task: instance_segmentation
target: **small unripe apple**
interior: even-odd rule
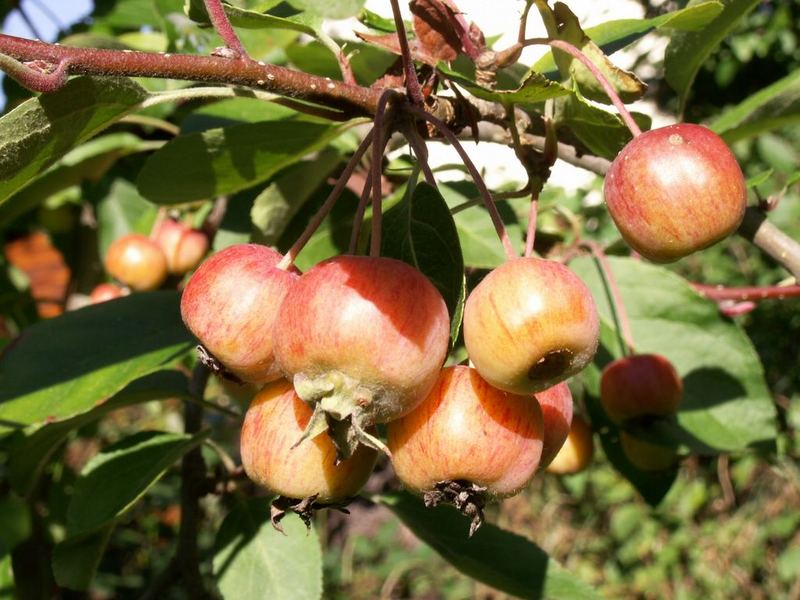
[[[645,132],[633,139],[615,158],[605,178],[604,193],[609,212],[626,242],[640,254],[651,261],[661,263],[672,262],[715,243],[733,233],[742,221],[746,207],[747,193],[745,181],[740,167],[731,151],[722,139],[707,128],[694,124],[682,123]]]
[[[466,302],[463,327],[465,344],[470,359],[482,377],[495,387],[517,394],[535,393],[557,384],[580,371],[592,360],[598,345],[599,321],[595,304],[586,285],[564,265],[553,261],[535,258],[519,258],[508,261],[490,272],[472,292]]]
[[[624,431],[620,431],[620,441],[623,452],[631,463],[638,469],[642,471],[660,471],[670,469],[676,463],[677,455],[675,451],[669,447],[645,441]]]
[[[547,468],[547,472],[560,475],[573,474],[580,472],[587,468],[593,458],[593,447],[592,430],[580,415],[575,415],[573,419],[569,433],[565,442]]]
[[[114,240],[109,247],[105,262],[107,272],[113,277],[136,291],[151,291],[156,289],[163,283],[167,276],[167,263],[165,255],[158,244],[150,238],[140,234],[130,234]]]
[[[242,464],[249,478],[272,492],[288,498],[302,499],[317,495],[316,501],[322,503],[340,502],[357,494],[366,482],[375,464],[377,451],[360,445],[349,459],[337,463],[336,450],[328,436],[320,435],[297,444],[312,415],[312,409],[297,396],[288,381],[280,380],[267,385],[253,399],[246,413],[240,439]]]
[[[571,392],[566,382],[562,382],[534,395],[542,410],[544,432],[542,456],[540,466],[544,467],[550,464],[564,444],[569,434],[573,418],[573,400]]]
[[[160,245],[166,256],[169,274],[182,275],[189,272],[199,265],[208,250],[209,244],[208,238],[204,232],[193,229],[174,219],[168,218],[157,224],[153,231],[153,239]]]
[[[449,316],[442,296],[424,275],[406,263],[386,257],[338,256],[317,264],[299,278],[282,303],[275,325],[275,357],[283,373],[292,380],[298,395],[330,419],[350,425],[336,439],[345,457],[348,453],[346,440],[359,439],[367,443],[380,444],[362,435],[364,428],[398,418],[420,403],[433,386],[446,356],[449,343]]]
[[[90,300],[92,304],[95,304],[115,299],[124,296],[128,294],[128,291],[114,284],[108,283],[101,283],[92,290],[90,294]]]
[[[608,364],[603,370],[600,385],[601,402],[605,411],[611,420],[619,424],[623,424],[630,419],[646,416],[670,416],[677,411],[683,397],[683,382],[671,362],[663,356],[656,354],[638,354],[618,359]]]
[[[400,419],[390,422],[387,427],[387,440],[396,474],[407,488],[420,494],[434,489],[437,483],[448,480],[463,480],[485,487],[489,498],[505,498],[519,493],[530,481],[540,463],[543,443],[543,419],[539,404],[527,396],[514,395],[492,387],[472,368],[465,366],[454,366],[443,369],[432,391],[418,407]]]
[[[186,326],[212,355],[229,371],[244,381],[254,383],[264,383],[281,377],[280,371],[275,363],[273,349],[273,330],[278,309],[287,293],[300,277],[296,272],[275,268],[282,257],[279,253],[265,246],[254,244],[240,244],[228,247],[208,258],[193,274],[185,286],[181,300],[181,315]]]

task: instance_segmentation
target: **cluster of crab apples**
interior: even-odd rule
[[[387,257],[342,255],[325,260],[301,274],[277,251],[254,243],[230,246],[203,261],[187,282],[181,300],[182,320],[202,345],[203,360],[223,376],[263,386],[246,412],[240,439],[242,464],[251,479],[280,497],[273,505],[275,524],[288,509],[306,517],[314,507],[342,505],[365,485],[381,451],[388,455],[399,480],[429,504],[450,503],[472,518],[471,534],[481,524],[484,502],[518,494],[542,467],[565,474],[583,469],[592,455],[592,430],[573,410],[572,396],[566,380],[590,364],[598,347],[599,319],[593,298],[584,283],[562,263],[537,257],[513,258],[488,273],[468,296],[463,313],[463,339],[470,364],[444,366],[451,347],[451,317],[440,293],[422,273],[406,263]],[[711,245],[737,228],[745,211],[746,189],[740,167],[723,141],[703,126],[680,124],[640,134],[615,158],[604,184],[607,206],[624,239],[642,256],[655,262],[669,262]],[[644,440],[640,431],[655,419],[670,418],[678,409],[683,393],[682,381],[672,364],[660,354],[630,355],[606,365],[601,375],[600,401],[608,417],[620,427],[620,443],[631,464],[641,470],[669,469],[677,458],[673,449]],[[160,222],[150,237],[128,235],[112,245],[106,264],[109,273],[137,292],[157,288],[169,274],[187,273],[198,264],[209,247],[206,236],[170,219]]]

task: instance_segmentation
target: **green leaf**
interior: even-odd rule
[[[653,30],[669,29],[679,31],[698,31],[715,18],[722,10],[724,5],[719,0],[710,0],[648,19],[626,19],[614,20],[592,27],[585,29],[586,35],[599,46],[606,55],[610,55],[634,42]],[[556,71],[556,66],[552,52],[548,52],[532,67],[532,71],[549,74]]]
[[[158,210],[156,206],[139,195],[134,185],[125,179],[117,178],[111,185],[107,193],[97,204],[98,237],[99,255],[106,256],[108,249],[113,241],[129,233],[137,233],[149,235],[156,218]]]
[[[0,558],[10,553],[16,545],[28,539],[32,531],[32,519],[28,504],[16,494],[5,492],[0,498]],[[2,590],[0,590],[0,598],[2,595]]]
[[[736,106],[727,110],[710,125],[711,129],[720,135],[730,144],[738,140],[756,136],[764,132],[787,126],[800,121],[800,70],[794,72],[750,96]]]
[[[304,156],[323,147],[346,129],[348,125],[339,126],[299,121],[271,121],[231,126],[177,137],[148,158],[138,177],[139,192],[146,198],[159,204],[173,204],[228,195],[260,183]]]
[[[538,73],[530,72],[517,90],[491,90],[480,86],[472,80],[470,76],[453,70],[444,63],[439,63],[437,70],[475,96],[482,99],[501,103],[528,104],[538,103],[549,99],[571,94],[571,90],[554,81],[550,80]]]
[[[179,296],[176,292],[165,291],[138,294],[68,312],[56,318],[37,323],[24,331],[12,346],[8,347],[0,360],[0,434],[7,431],[11,423],[23,426],[63,420],[88,411],[107,400],[135,379],[164,368],[184,354],[192,346],[192,339],[183,325],[179,313]]]
[[[451,320],[451,339],[455,340],[458,334],[462,305],[466,294],[463,258],[456,226],[447,204],[438,190],[425,183],[413,184],[413,180],[409,180],[409,186],[403,200],[386,212],[382,225],[381,240],[381,255],[396,258],[413,266],[424,274],[437,288],[445,300]]]
[[[355,16],[359,13],[365,4],[365,0],[289,0],[290,4],[298,9],[324,17],[335,19],[343,19]]]
[[[322,555],[315,528],[308,531],[300,519],[294,515],[288,515],[281,523],[286,535],[275,530],[271,524],[269,498],[260,497],[238,503],[224,520],[217,534],[214,550],[213,567],[222,596],[231,600],[241,598],[271,598],[285,600],[314,600],[322,597]]]
[[[147,91],[129,79],[80,77],[72,80],[60,90],[29,99],[0,119],[0,206],[16,192],[73,148],[77,146],[129,113],[148,96]]]
[[[637,352],[663,354],[673,363],[684,382],[684,397],[675,422],[660,439],[673,445],[681,444],[696,452],[709,453],[736,451],[771,442],[776,437],[776,415],[759,358],[749,339],[739,326],[721,316],[716,304],[702,297],[684,280],[667,269],[631,259],[609,258],[628,313]],[[594,260],[580,258],[569,265],[590,288],[602,318],[611,328],[613,323],[608,296]],[[597,359],[608,361],[619,356],[619,345],[611,342],[607,347],[608,354]]]
[[[612,160],[632,138],[631,132],[617,114],[606,111],[589,103],[577,93],[569,97],[555,100],[555,119],[559,126],[566,125],[587,147],[592,153]],[[651,117],[640,113],[632,113],[634,120],[644,130],[649,130],[651,123]]]
[[[386,33],[393,33],[397,30],[393,18],[387,18],[365,8],[358,13],[358,20],[365,26],[374,30]],[[413,31],[413,27],[410,22],[405,22],[407,32]]]
[[[672,38],[666,50],[664,59],[665,79],[672,89],[677,92],[679,99],[679,112],[682,113],[685,107],[690,89],[701,66],[719,44],[736,26],[741,19],[759,4],[761,0],[730,0],[718,16],[700,31],[686,32],[677,32]]]
[[[752,177],[748,178],[746,182],[748,189],[755,188],[763,184],[767,181],[773,176],[774,170],[770,168]]]
[[[342,158],[339,152],[332,148],[326,148],[315,157],[313,161],[302,161],[286,169],[256,197],[252,207],[251,216],[252,224],[257,230],[253,240],[266,245],[275,245],[292,219],[317,188],[326,180],[332,169],[340,163]]]
[[[294,44],[287,47],[285,51],[288,59],[294,67],[302,71],[341,80],[341,71],[337,58],[331,50],[322,43],[316,41],[306,44]],[[350,64],[357,81],[368,86],[381,77],[395,61],[397,57],[382,49],[370,44],[355,42],[348,42],[345,49],[350,57]]]
[[[295,31],[316,37],[316,31],[321,24],[321,19],[309,13],[302,13],[286,18],[238,7],[224,1],[223,6],[226,14],[232,25],[249,29],[282,29]],[[191,20],[206,25],[211,24],[204,2],[200,0],[188,0],[186,12]]]
[[[487,523],[480,528],[471,539],[467,537],[469,525],[468,520],[450,507],[426,508],[421,499],[404,492],[395,492],[378,497],[377,501],[387,506],[416,536],[429,545],[460,571],[472,578],[513,596],[528,599],[548,598],[574,600],[600,598],[598,594],[571,573],[564,569],[553,560],[537,545],[525,538]]]
[[[53,550],[52,567],[56,582],[61,586],[69,589],[83,591],[88,589],[102,557],[113,529],[113,525],[109,525],[89,535],[79,538],[69,538],[57,544]]]
[[[210,129],[245,123],[255,123],[261,121],[270,121],[302,119],[308,118],[294,110],[275,103],[249,97],[238,97],[217,101],[203,106],[191,112],[181,123],[181,133],[185,134],[202,132]]]
[[[150,431],[143,431],[128,437],[103,450],[87,463],[76,482],[68,508],[66,524],[68,538],[78,538],[97,531],[116,521],[126,513],[168,469],[185,454],[198,445],[207,437],[208,432],[195,435]]]
[[[35,179],[0,206],[0,226],[7,224],[25,212],[37,206],[51,196],[69,187],[78,185],[87,180],[96,181],[119,159],[130,154],[159,147],[161,143],[145,141],[132,133],[119,132],[101,136],[91,140],[72,150],[53,166]]]
[[[132,382],[106,402],[89,411],[66,420],[42,426],[27,432],[19,439],[15,439],[11,448],[7,468],[8,478],[13,487],[23,496],[28,497],[32,494],[44,468],[50,461],[53,454],[73,431],[101,418],[110,412],[124,407],[157,399],[174,398],[183,398],[188,396],[188,378],[178,371],[160,371],[143,377]]]
[[[492,269],[506,261],[507,257],[486,209],[480,204],[458,212],[453,216],[458,234],[465,266],[469,268]],[[451,210],[455,207],[478,197],[477,188],[470,182],[449,182],[439,186],[439,190]],[[522,230],[512,210],[504,203],[498,203],[498,209],[514,247],[519,252],[522,246]]]

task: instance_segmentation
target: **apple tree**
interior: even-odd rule
[[[769,559],[738,576],[760,594],[788,594],[800,562],[797,426],[800,246],[798,220],[798,51],[799,6],[753,0],[644,3],[644,17],[584,23],[566,3],[546,0],[503,1],[516,16],[513,35],[497,36],[455,0],[367,3],[357,0],[118,0],[101,3],[52,42],[0,34],[0,68],[5,74],[6,109],[0,120],[0,225],[0,597],[189,597],[193,598],[452,597],[594,598],[609,595],[681,595],[681,579],[710,595],[733,592],[690,570],[697,522],[721,548],[746,507],[771,515],[762,544]],[[778,472],[794,483],[791,511],[772,513],[752,482]],[[523,176],[501,181],[477,159],[498,148]],[[553,181],[564,166],[596,176],[575,192]],[[584,549],[546,535],[565,526]],[[638,56],[631,71],[619,66],[616,52]],[[9,8],[37,27],[25,2]],[[602,570],[580,561],[601,552]],[[651,550],[669,532],[668,553]],[[772,67],[754,75],[755,55]],[[637,555],[626,537],[654,554]]]

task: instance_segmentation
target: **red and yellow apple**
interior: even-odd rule
[[[155,290],[164,282],[167,276],[167,263],[166,258],[161,248],[155,241],[141,234],[128,234],[113,241],[108,250],[105,261],[106,270],[114,278],[138,292]]]
[[[585,470],[591,462],[594,449],[593,445],[592,430],[580,415],[575,415],[567,438],[555,457],[547,467],[547,472],[560,475],[574,474]]]
[[[677,412],[683,396],[683,382],[671,362],[660,354],[637,354],[618,359],[610,363],[604,368],[601,376],[600,389],[601,402],[605,411],[611,420],[619,424],[623,424],[632,419],[645,416],[667,417]]]

